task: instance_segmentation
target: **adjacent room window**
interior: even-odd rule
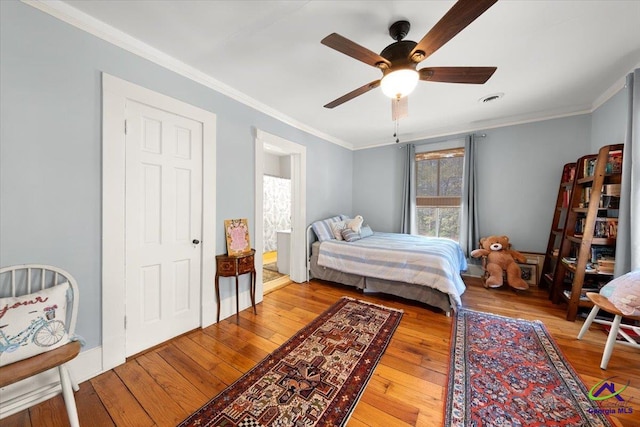
[[[459,237],[462,188],[463,182],[463,171],[464,147],[446,150],[420,153],[416,153],[416,221],[419,234],[432,237],[445,237],[458,241]]]

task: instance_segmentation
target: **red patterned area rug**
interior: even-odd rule
[[[584,427],[611,426],[608,420],[588,397],[588,391],[574,370],[565,359],[542,322],[521,320],[468,310],[461,310],[456,317],[452,333],[452,345],[444,427],[489,426],[580,426]]]
[[[190,426],[341,426],[345,424],[356,405],[378,362],[389,343],[402,317],[402,311],[343,297],[238,380],[181,423],[179,427]]]

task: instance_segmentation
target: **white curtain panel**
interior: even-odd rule
[[[628,93],[628,104],[627,127],[625,136],[620,206],[619,215],[618,235],[616,245],[616,260],[614,276],[618,277],[630,271],[640,269],[640,224],[638,220],[640,213],[640,69],[636,69],[626,77],[626,89]]]

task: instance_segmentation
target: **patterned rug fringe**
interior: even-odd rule
[[[364,304],[388,310],[395,311],[400,313],[404,313],[404,310],[402,309],[390,307],[384,305],[366,301],[356,299],[352,297],[348,296],[343,296],[340,298],[360,302],[358,303]]]

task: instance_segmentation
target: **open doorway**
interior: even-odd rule
[[[280,155],[273,153],[267,148],[264,153],[263,199],[263,290],[264,294],[290,283],[289,275],[290,271],[291,201],[291,155]]]
[[[255,247],[257,253],[261,255],[264,251],[264,206],[263,202],[264,194],[264,184],[263,180],[265,167],[264,160],[265,152],[272,154],[281,159],[279,162],[286,163],[290,169],[291,203],[289,242],[281,238],[282,245],[289,250],[288,256],[282,256],[287,250],[278,250],[277,262],[288,262],[289,277],[292,282],[301,283],[306,281],[306,186],[306,147],[257,129],[256,133],[255,156],[255,234],[256,238]],[[259,301],[264,293],[263,267],[264,261],[262,256],[256,256],[257,285],[256,290]]]

